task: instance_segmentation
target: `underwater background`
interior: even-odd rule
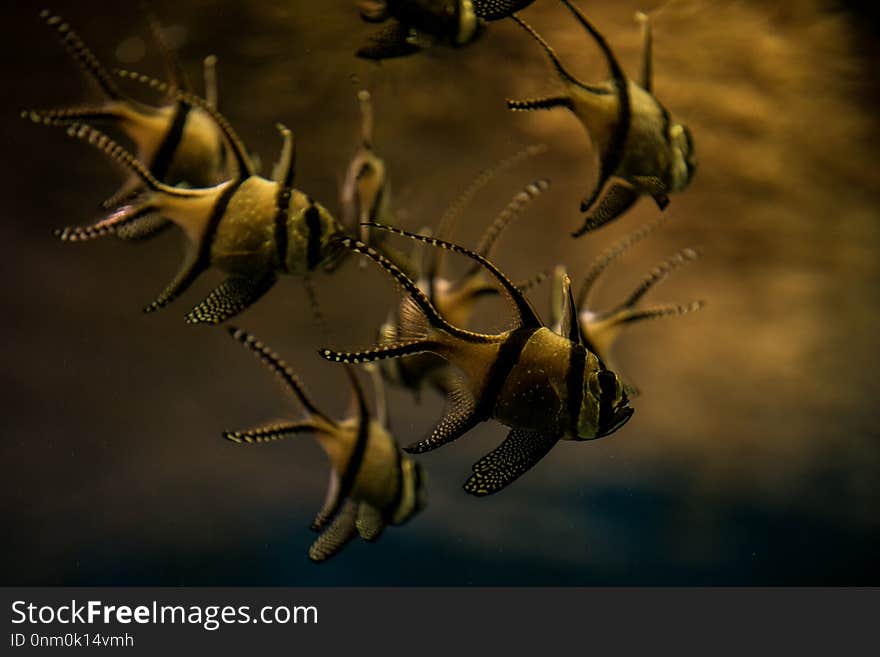
[[[700,165],[692,186],[672,198],[667,224],[625,255],[604,277],[598,300],[607,306],[622,298],[653,265],[685,246],[699,247],[704,256],[652,291],[651,301],[707,300],[700,313],[634,326],[616,344],[616,358],[641,390],[631,423],[603,441],[561,444],[515,485],[491,498],[473,499],[460,489],[473,461],[500,442],[507,430],[493,421],[420,460],[428,472],[428,508],[405,526],[390,528],[376,545],[356,541],[324,565],[308,562],[309,522],[322,501],[329,466],[310,438],[245,449],[222,440],[221,432],[300,413],[264,368],[221,330],[183,324],[183,315],[222,279],[214,270],[168,310],[145,317],[140,311],[176,272],[184,244],[177,231],[138,245],[113,240],[65,245],[51,235],[54,228],[91,222],[124,177],[93,148],[17,118],[21,109],[78,105],[97,94],[27,1],[4,4],[2,159],[2,375],[4,433],[0,443],[3,585],[317,585],[880,584],[880,331],[880,137],[877,14],[815,0],[623,2],[578,2],[605,35],[632,77],[639,66],[636,9],[654,10],[655,93],[693,131]],[[536,177],[550,177],[553,186],[503,236],[494,260],[516,280],[564,262],[576,281],[599,251],[659,213],[648,199],[612,224],[575,241],[568,236],[581,220],[576,207],[595,176],[592,146],[569,112],[510,113],[503,100],[558,90],[541,50],[511,20],[492,24],[483,39],[463,49],[440,48],[378,65],[352,57],[373,27],[362,23],[351,1],[155,2],[153,7],[176,44],[185,69],[201,90],[200,58],[219,55],[220,108],[268,171],[281,145],[274,125],[281,120],[297,135],[297,185],[338,214],[339,184],[359,137],[358,89],[373,92],[376,148],[388,164],[397,218],[408,229],[431,226],[478,173],[529,144],[545,143],[549,151],[497,177],[467,206],[453,240],[470,247],[511,195]],[[342,370],[316,356],[317,347],[368,347],[399,294],[379,269],[350,259],[339,272],[315,280],[330,336],[317,329],[301,280],[286,277],[262,301],[231,322],[259,336],[291,365],[324,409],[342,414],[349,395]],[[49,7],[66,18],[105,63],[163,75],[137,4],[58,1]],[[606,77],[598,52],[558,2],[539,0],[523,14],[556,48],[572,70],[589,81]],[[403,445],[421,438],[440,417],[444,400],[427,391],[416,405],[409,393],[391,391],[393,431]],[[481,309],[478,326],[501,329],[507,318],[503,304],[490,301]],[[546,317],[550,287],[546,283],[528,294]],[[154,100],[147,90],[127,86],[136,96]]]

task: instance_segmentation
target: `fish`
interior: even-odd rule
[[[569,284],[563,302],[568,319],[561,335],[544,324],[526,297],[506,275],[488,259],[458,245],[394,228],[373,226],[471,258],[496,280],[517,316],[513,327],[496,335],[480,333],[454,326],[443,318],[424,292],[390,261],[373,248],[347,236],[339,239],[342,246],[371,259],[403,288],[407,296],[398,342],[353,352],[321,348],[318,355],[332,362],[358,364],[428,352],[441,356],[462,373],[447,399],[447,411],[428,437],[404,448],[409,453],[423,453],[454,441],[485,420],[494,419],[511,428],[504,442],[472,466],[473,473],[464,483],[464,491],[476,496],[492,495],[505,488],[539,462],[561,440],[589,441],[612,434],[628,422],[634,412],[620,378],[584,345]]]
[[[39,114],[60,124],[92,122],[106,123],[121,132],[134,143],[136,156],[157,180],[172,186],[195,187],[210,187],[229,177],[226,146],[223,135],[207,112],[178,98],[169,97],[169,103],[159,106],[148,105],[134,99],[121,90],[114,79],[66,20],[47,10],[40,12],[41,21],[56,32],[63,46],[79,66],[97,85],[104,97],[104,102],[98,105],[41,110]],[[166,69],[173,86],[189,92],[190,88],[177,60],[165,42],[157,20],[147,11],[149,26],[163,56]],[[154,236],[171,224],[166,218],[153,214],[129,222],[115,233],[119,238],[135,240]],[[101,205],[110,208],[144,190],[139,177],[132,174],[115,194]],[[204,60],[207,99],[213,107],[217,103],[216,70],[216,57],[210,56]]]
[[[480,299],[499,294],[498,288],[485,280],[483,271],[478,265],[458,277],[450,278],[445,274],[442,260],[436,259],[423,265],[422,259],[413,257],[411,261],[419,273],[416,283],[446,320],[458,326],[467,326]],[[424,353],[392,360],[379,361],[380,370],[389,382],[411,391],[418,400],[422,387],[427,386],[445,395],[453,388],[456,375],[444,359],[434,354]],[[531,182],[515,195],[484,232],[475,251],[484,257],[491,257],[500,236],[509,224],[526,209],[529,204],[550,188],[550,181],[544,177]],[[405,310],[400,306],[379,330],[380,343],[391,344],[398,342],[400,330],[400,317]],[[517,288],[523,293],[547,279],[547,273],[540,272],[529,280],[517,283]],[[419,234],[429,234],[426,229]]]
[[[313,562],[323,562],[339,552],[356,534],[366,541],[376,541],[388,525],[402,525],[426,507],[426,479],[422,466],[401,450],[387,427],[387,410],[381,376],[372,377],[376,393],[376,414],[371,413],[366,403],[363,389],[352,367],[345,368],[354,401],[355,414],[341,420],[331,418],[317,407],[289,366],[257,338],[237,328],[227,327],[229,334],[251,351],[274,373],[302,405],[306,415],[298,420],[271,424],[243,431],[228,431],[223,434],[226,439],[237,444],[267,443],[302,434],[312,434],[330,461],[330,476],[325,502],[312,523],[312,530],[321,532],[308,551]]]
[[[502,19],[530,5],[535,0],[358,0],[357,4],[362,18],[367,22],[387,24],[379,31],[370,36],[368,42],[355,53],[358,57],[377,61],[387,59],[408,56],[439,44],[461,47],[476,41],[483,33],[485,23]]]
[[[220,112],[198,96],[172,87],[167,83],[140,74],[122,70],[117,72],[120,77],[140,82],[206,112],[222,132],[235,162],[237,175],[212,187],[200,188],[172,187],[157,180],[142,162],[102,132],[86,124],[61,122],[71,137],[86,141],[138,177],[146,191],[124,202],[95,224],[83,227],[67,227],[56,232],[62,241],[86,241],[110,234],[145,215],[158,213],[174,222],[186,235],[188,247],[184,262],[176,277],[143,312],[150,313],[165,307],[187,290],[202,272],[213,266],[227,274],[227,278],[184,317],[188,324],[218,324],[242,312],[265,294],[281,274],[305,277],[341,252],[333,246],[333,237],[344,231],[328,210],[303,191],[294,188],[295,150],[292,132],[280,123],[277,127],[283,139],[281,154],[272,180],[257,175],[247,151],[234,129]],[[32,110],[21,113],[24,117],[40,124],[59,125],[54,115]]]
[[[606,40],[581,11],[568,0],[561,0],[602,51],[611,75],[610,81],[597,85],[582,83],[564,67],[554,49],[527,23],[516,15],[512,17],[544,50],[565,88],[565,93],[547,97],[507,101],[508,108],[514,111],[529,111],[565,108],[572,112],[582,124],[598,151],[599,163],[598,178],[592,190],[581,203],[580,210],[588,213],[580,227],[571,234],[576,237],[597,229],[622,215],[634,205],[640,196],[650,195],[662,212],[669,204],[669,194],[684,190],[694,177],[697,165],[694,140],[688,127],[676,121],[653,93],[652,32],[648,16],[642,12],[637,15],[643,30],[642,65],[638,83],[628,79]]]
[[[639,307],[639,303],[647,293],[674,271],[697,260],[701,255],[699,250],[689,247],[683,248],[653,267],[621,302],[608,309],[598,309],[590,302],[590,297],[603,273],[623,254],[666,222],[663,218],[647,223],[618,241],[598,255],[592,262],[583,278],[575,298],[574,307],[585,345],[615,372],[621,371],[611,354],[612,348],[624,328],[646,320],[685,315],[702,309],[707,303],[701,299],[682,304],[670,303]],[[568,276],[565,266],[560,265],[554,270],[551,300],[551,323],[559,333],[568,322],[564,316],[565,308],[560,302],[564,295],[564,282]],[[630,398],[640,394],[638,387],[626,379],[625,386]]]

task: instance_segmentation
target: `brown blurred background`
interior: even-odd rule
[[[219,432],[297,413],[265,369],[221,330],[186,326],[181,317],[222,278],[213,271],[168,310],[148,317],[139,312],[176,272],[183,251],[181,235],[171,232],[138,246],[109,239],[77,246],[54,240],[52,228],[90,222],[122,176],[92,148],[18,119],[21,108],[77,105],[97,94],[26,1],[5,4],[4,15],[3,211],[2,366],[5,431],[2,443],[3,584],[878,584],[880,468],[878,310],[880,274],[880,197],[876,23],[849,7],[810,1],[581,2],[633,76],[638,65],[637,9],[654,10],[656,94],[695,135],[700,164],[693,186],[673,198],[668,225],[628,254],[603,282],[599,301],[612,304],[658,261],[684,246],[699,246],[706,255],[652,292],[652,301],[708,300],[699,314],[636,326],[618,344],[617,357],[642,390],[632,422],[607,440],[559,446],[515,486],[490,499],[473,499],[459,489],[473,461],[503,439],[505,428],[490,422],[453,445],[420,458],[430,475],[430,507],[407,526],[390,529],[375,546],[357,542],[322,567],[308,563],[309,521],[323,498],[328,465],[309,438],[249,449],[225,443]],[[503,238],[496,261],[516,279],[564,262],[576,278],[600,249],[659,213],[647,200],[613,225],[575,241],[567,236],[579,221],[577,206],[595,176],[591,146],[575,118],[563,111],[513,115],[503,99],[559,89],[537,45],[510,21],[493,24],[482,41],[462,50],[440,49],[376,66],[351,56],[369,32],[349,2],[154,2],[154,8],[179,44],[184,68],[198,81],[202,56],[218,54],[221,109],[268,168],[280,148],[274,123],[284,120],[298,138],[297,186],[336,210],[338,185],[358,135],[357,89],[370,88],[376,108],[376,142],[390,169],[399,219],[411,228],[435,224],[445,207],[484,168],[534,142],[547,143],[549,152],[496,179],[470,204],[455,239],[470,246],[512,193],[537,176],[551,177],[554,186]],[[283,355],[326,409],[342,413],[347,394],[343,372],[316,357],[317,346],[367,346],[398,294],[382,273],[350,264],[316,284],[333,336],[316,330],[301,282],[288,279],[233,323],[255,333]],[[136,6],[57,0],[50,8],[66,16],[107,66],[125,65],[159,75],[162,68]],[[585,80],[606,75],[595,48],[558,2],[540,0],[524,14]],[[394,429],[402,444],[420,438],[442,413],[442,399],[392,393]],[[500,306],[487,305],[480,322],[501,327]],[[549,305],[547,285],[530,294],[543,313]]]

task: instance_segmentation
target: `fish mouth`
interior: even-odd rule
[[[600,426],[596,437],[599,438],[607,436],[615,432],[628,422],[635,410],[630,406],[628,400],[624,399],[621,403],[616,406],[612,415],[609,421]]]

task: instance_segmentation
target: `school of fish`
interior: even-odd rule
[[[37,124],[62,128],[70,137],[87,142],[128,172],[118,192],[104,202],[102,219],[90,225],[60,228],[55,235],[70,243],[110,236],[139,241],[176,226],[185,237],[186,255],[178,274],[143,311],[159,311],[184,294],[209,267],[223,271],[226,279],[185,315],[186,323],[221,324],[236,316],[266,295],[281,275],[297,276],[309,287],[312,275],[330,274],[349,260],[363,266],[373,263],[401,287],[404,296],[377,332],[377,344],[350,351],[315,345],[321,358],[342,364],[350,389],[350,416],[332,418],[315,404],[292,369],[266,345],[242,329],[226,325],[227,332],[273,371],[301,408],[295,419],[223,434],[227,440],[244,445],[271,442],[301,434],[313,435],[331,463],[326,498],[311,527],[320,534],[307,553],[315,563],[329,559],[355,537],[374,542],[388,525],[401,525],[425,508],[427,478],[415,456],[457,440],[491,418],[509,428],[504,442],[473,464],[463,490],[477,497],[497,493],[533,468],[560,440],[589,441],[616,433],[632,416],[637,387],[616,369],[612,349],[622,328],[642,320],[687,314],[702,307],[703,301],[641,307],[642,298],[673,271],[699,258],[697,250],[685,247],[651,269],[622,302],[607,310],[592,308],[589,296],[602,275],[620,255],[667,221],[665,215],[636,229],[598,255],[574,291],[565,265],[523,281],[511,281],[495,261],[501,234],[551,187],[549,179],[537,179],[518,191],[487,225],[479,244],[469,249],[454,242],[454,226],[470,198],[492,178],[547,148],[532,145],[484,172],[443,214],[436,226],[413,232],[394,226],[389,168],[373,140],[373,100],[368,90],[360,90],[361,138],[341,186],[338,217],[295,183],[296,145],[293,132],[279,122],[280,154],[270,177],[261,176],[258,161],[219,110],[214,57],[204,59],[205,95],[198,95],[187,81],[154,16],[144,8],[145,19],[164,60],[168,80],[155,79],[129,70],[108,71],[66,20],[46,9],[39,16],[104,97],[102,104],[22,111],[22,117]],[[579,209],[585,215],[572,236],[594,231],[625,214],[641,196],[651,196],[661,211],[689,184],[696,170],[695,144],[688,128],[675,120],[652,92],[652,32],[648,15],[636,14],[642,30],[642,63],[637,82],[629,79],[600,31],[571,0],[559,0],[602,55],[611,79],[590,85],[570,75],[553,48],[518,14],[536,0],[355,0],[355,9],[363,20],[383,25],[354,55],[375,61],[403,57],[434,47],[463,48],[484,34],[493,21],[511,19],[542,48],[564,88],[552,96],[506,101],[512,111],[568,109],[585,128],[597,155],[597,176]],[[391,431],[384,385],[409,389],[417,401],[424,388],[446,396],[446,411],[429,434],[402,447]],[[501,295],[514,313],[512,324],[499,333],[482,333],[468,327],[480,300]],[[549,323],[540,318],[526,294],[549,277],[552,309]],[[160,92],[167,102],[159,107],[144,103],[120,89],[120,79]],[[454,253],[472,263],[463,275],[451,278],[444,261]],[[369,405],[355,365],[363,365],[372,382],[375,401]],[[401,237],[414,243],[412,253],[394,246]],[[104,129],[132,143],[129,151]],[[315,322],[324,321],[313,296]]]

